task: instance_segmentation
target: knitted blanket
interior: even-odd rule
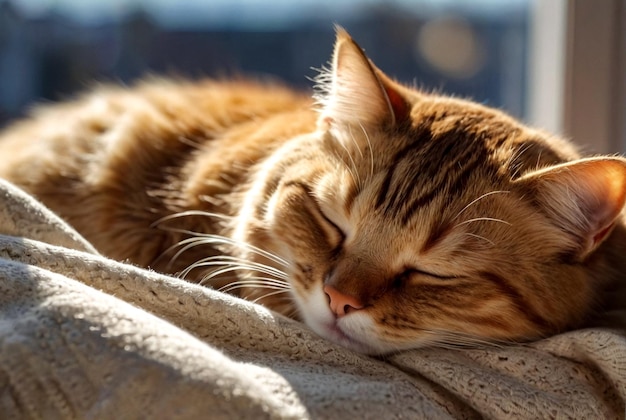
[[[260,306],[197,285],[103,258],[79,235],[29,195],[0,180],[0,413],[2,418],[141,418],[192,419],[331,418],[359,419],[426,418],[624,418],[626,398],[626,334],[597,329],[575,331],[524,346],[469,349],[418,349],[383,358],[363,356],[321,339],[302,324],[277,315]]]

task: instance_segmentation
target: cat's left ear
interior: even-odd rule
[[[561,230],[574,236],[574,241],[577,245],[576,256],[579,260],[583,260],[597,248],[612,230],[624,207],[626,200],[626,159],[605,157],[583,159],[551,167],[531,173],[517,180],[516,184],[525,192],[530,191],[536,203]]]
[[[341,125],[370,127],[374,125],[395,124],[407,118],[410,108],[399,87],[373,65],[362,50],[344,29],[336,27],[337,37],[334,51],[331,71],[323,82],[321,89],[325,94],[321,97],[322,109],[319,124],[324,128],[331,126]]]

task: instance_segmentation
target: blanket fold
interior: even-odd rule
[[[626,334],[602,329],[575,331],[525,346],[466,349],[418,349],[380,359],[363,356],[319,338],[305,326],[252,303],[177,279],[106,259],[70,227],[25,193],[0,179],[0,399],[2,418],[340,418],[347,415],[362,418],[624,418],[626,395]]]

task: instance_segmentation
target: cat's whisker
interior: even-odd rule
[[[255,277],[254,279],[248,280],[237,281],[226,285],[218,289],[218,291],[227,293],[231,292],[235,290],[246,288],[257,288],[270,289],[279,291],[284,292],[290,289],[286,286],[281,284],[276,285],[266,281],[268,279],[261,277]]]
[[[492,222],[501,223],[510,226],[512,226],[512,224],[504,220],[495,218],[487,217],[477,217],[479,218],[474,218],[466,220],[455,225],[453,229],[459,227],[463,225],[481,221]]]
[[[166,267],[170,271],[173,265],[180,256],[181,254],[199,244],[194,243],[192,242],[197,242],[195,238],[187,238],[189,239],[182,240],[170,246],[160,253],[154,261],[153,263],[154,265],[175,249],[185,245],[182,250],[180,250],[173,256],[169,260]]]
[[[279,279],[272,277],[268,277],[257,275],[253,275],[247,277],[243,279],[238,279],[234,281],[229,283],[230,285],[234,284],[238,284],[246,282],[256,282],[260,281],[264,284],[269,284],[284,288],[290,288],[291,286],[289,282],[285,280]],[[204,276],[203,280],[207,281],[212,280],[219,275],[224,274],[222,273],[214,274],[214,271]],[[239,269],[229,270],[228,272],[235,271]]]
[[[253,270],[253,268],[246,266],[242,266],[232,265],[223,268],[217,269],[212,272],[205,277],[208,278],[212,278],[220,276],[224,274],[232,272]],[[203,266],[213,266],[209,263],[202,263],[196,265],[196,269]],[[268,274],[270,273],[265,273]]]
[[[511,168],[512,173],[511,178],[514,179],[518,178],[519,174],[523,167],[523,166],[519,160],[525,152],[526,153],[531,147],[531,143],[525,145],[512,154],[506,163],[506,166]]]
[[[282,281],[283,283],[287,283],[286,276],[283,272],[273,272],[265,267],[260,267],[253,264],[247,264],[243,263],[239,264],[235,264],[231,263],[225,264],[215,261],[208,261],[204,262],[197,262],[191,265],[181,272],[182,279],[192,271],[199,268],[206,267],[222,266],[222,268],[215,269],[204,278],[213,278],[235,271],[255,271],[272,276],[278,281]]]
[[[221,219],[226,221],[230,221],[234,218],[232,216],[224,215],[224,214],[208,212],[199,210],[188,210],[186,211],[180,212],[165,216],[157,220],[150,225],[151,228],[158,227],[162,223],[170,220],[179,218],[183,217],[194,216],[203,216],[211,218]]]
[[[186,234],[195,237],[194,239],[202,238],[207,245],[227,245],[244,249],[266,258],[282,266],[289,267],[289,262],[277,255],[250,244],[232,239],[225,236],[205,233],[191,231],[186,229],[167,227],[163,227],[168,231]]]
[[[352,131],[352,126],[348,126],[348,129],[349,135],[355,147],[359,154],[361,159],[363,159],[363,153],[359,144],[357,140]],[[356,167],[355,165],[355,169],[356,171]]]
[[[162,217],[151,224],[150,227],[170,231],[180,231],[180,230],[167,226],[161,226],[162,223],[183,217],[196,216],[201,216],[216,219],[221,219],[222,221],[231,222],[233,218],[223,214],[203,211],[201,210],[189,210]],[[194,242],[197,239],[198,233],[193,232],[194,238],[189,238],[181,241],[169,247],[157,257],[156,261],[158,261],[173,250],[183,245],[187,245],[173,256],[168,263],[167,268],[171,269],[175,261],[185,252],[197,245],[208,244],[200,241]]]
[[[506,194],[510,193],[510,191],[502,190],[495,190],[497,191],[492,191],[484,194],[480,196],[472,201],[459,211],[455,217],[451,220],[457,220],[461,215],[463,213],[469,208],[473,205],[477,203],[479,201],[485,198],[495,194]]]
[[[255,261],[246,260],[246,259],[234,256],[216,256],[203,259],[206,261],[214,261],[217,263],[221,263],[225,265],[230,264],[236,263],[242,266],[249,267],[249,269],[258,271],[266,273],[285,280],[288,280],[288,276],[285,272],[278,269],[270,265],[265,264]]]
[[[273,278],[261,276],[251,276],[251,277],[231,283],[232,284],[237,284],[252,283],[270,286],[273,286],[277,288],[286,289],[290,289],[291,287],[290,283],[285,281],[279,280]]]
[[[346,169],[349,173],[352,179],[355,184],[360,185],[361,183],[360,177],[354,163],[354,161],[351,162],[353,162],[353,166],[352,168],[347,165],[346,164]],[[350,159],[352,160],[352,158],[350,155]]]
[[[259,297],[251,301],[254,303],[258,303],[260,300],[265,299],[269,297],[278,295],[286,293],[289,293],[289,290],[277,290],[279,291],[270,292]]]
[[[469,236],[482,240],[483,240],[493,246],[495,246],[495,243],[492,241],[488,239],[483,236],[476,234],[467,232],[463,234]]]
[[[341,141],[339,143],[346,153],[349,159],[351,164],[352,169],[346,164],[346,168],[351,175],[354,181],[358,185],[362,185],[357,166],[355,161],[349,149]],[[350,136],[353,142],[356,144],[354,138],[350,132]]]
[[[488,339],[465,333],[446,330],[430,330],[434,335],[435,340],[434,340],[433,345],[439,347],[455,349],[473,347],[471,348],[482,347],[491,347],[500,348],[507,344],[494,339]]]
[[[195,237],[179,241],[179,242],[167,248],[162,254],[163,255],[167,254],[173,250],[182,246],[182,248],[175,253],[170,259],[167,268],[170,269],[174,263],[182,254],[191,249],[197,246],[204,245],[208,244],[201,238],[195,238]]]
[[[202,237],[193,237],[182,240],[166,249],[162,254],[163,255],[167,254],[173,250],[182,246],[182,248],[175,253],[170,259],[168,265],[168,269],[171,268],[175,261],[184,253],[197,246],[206,245],[214,246],[214,243],[208,242]],[[218,258],[222,256],[214,256]],[[205,261],[206,259],[201,260]]]
[[[204,258],[195,262],[181,272],[181,275],[186,275],[191,271],[200,267],[213,266],[218,266],[237,267],[242,270],[255,271],[261,272],[275,277],[281,279],[288,280],[288,275],[284,272],[272,266],[257,262],[233,256],[219,255]]]
[[[436,347],[457,350],[471,348],[502,348],[513,344],[517,344],[508,341],[482,337],[462,332],[433,328],[424,328],[413,326],[412,330],[421,331],[422,335],[415,347]],[[393,332],[387,332],[388,338],[395,338],[387,341],[386,345],[393,345],[394,339],[401,343],[405,337],[403,334],[393,334]],[[406,349],[405,345],[398,345],[398,350]]]

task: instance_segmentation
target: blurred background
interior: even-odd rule
[[[624,0],[421,0],[0,0],[0,126],[25,113],[33,103],[64,99],[89,87],[96,80],[128,84],[148,73],[190,77],[241,75],[277,78],[304,89],[310,89],[317,69],[328,63],[332,50],[335,23],[344,26],[382,70],[399,80],[427,89],[469,98],[502,109],[533,124],[577,138],[590,152],[625,151],[623,79],[624,43]],[[607,64],[608,87],[598,87],[592,79],[606,78],[601,69]],[[582,56],[573,54],[581,41],[586,44]],[[579,75],[571,69],[587,68],[591,62],[595,67]],[[606,32],[607,24],[611,33],[598,40],[598,32]],[[604,65],[596,56],[611,56]],[[571,89],[582,80],[583,90]],[[584,107],[580,110],[571,104],[577,101]],[[584,28],[589,34],[581,35],[577,29]],[[599,89],[609,90],[596,98]],[[590,12],[595,26],[588,24]],[[603,102],[600,109],[593,101]]]

